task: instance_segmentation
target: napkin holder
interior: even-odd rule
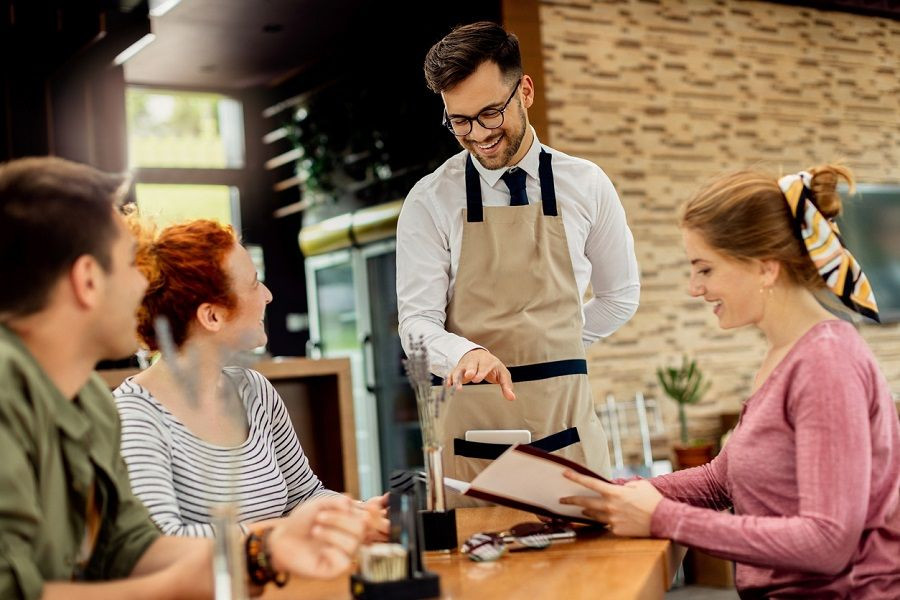
[[[424,547],[424,536],[419,507],[421,497],[416,494],[416,477],[410,477],[412,483],[403,491],[394,487],[392,478],[392,488],[389,494],[390,537],[392,542],[400,544],[407,550],[407,577],[400,580],[372,582],[357,573],[351,575],[350,584],[352,597],[359,600],[415,600],[440,597],[440,579],[437,574],[425,570],[422,558],[422,551]]]

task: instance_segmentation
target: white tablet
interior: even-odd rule
[[[516,443],[527,444],[531,443],[531,432],[528,430],[468,430],[465,434],[465,440],[471,442],[476,442],[496,444],[505,444],[510,445]]]

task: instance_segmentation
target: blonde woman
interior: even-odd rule
[[[606,522],[617,535],[664,537],[737,562],[736,584],[742,598],[852,598],[856,600],[900,598],[900,426],[888,386],[867,344],[850,324],[835,318],[815,298],[820,291],[833,293],[850,309],[877,320],[877,307],[866,277],[837,234],[831,220],[841,212],[841,200],[835,189],[839,178],[852,184],[852,174],[843,167],[824,166],[778,179],[746,171],[722,177],[708,185],[684,205],[681,222],[686,253],[691,265],[690,294],[708,302],[723,329],[754,325],[764,333],[768,347],[737,427],[723,451],[708,465],[642,481],[613,486],[572,473],[566,475],[599,495],[564,498],[564,502],[584,507],[584,515]]]

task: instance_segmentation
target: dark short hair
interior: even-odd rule
[[[506,31],[498,24],[487,21],[483,21],[457,27],[430,48],[425,60],[424,69],[427,85],[436,94],[450,89],[474,73],[484,62],[489,61],[496,63],[504,76],[511,79],[522,76],[522,65],[518,39],[515,35]]]
[[[105,271],[111,270],[111,246],[119,234],[113,216],[113,207],[118,204],[125,178],[120,175],[107,174],[88,166],[53,157],[37,157],[16,160],[0,165],[0,282],[0,315],[5,319],[30,315],[43,309],[54,285],[81,255],[94,256]]]

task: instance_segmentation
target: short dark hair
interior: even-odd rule
[[[105,271],[111,270],[111,246],[119,234],[113,216],[113,208],[120,202],[126,177],[104,173],[88,166],[53,157],[36,157],[16,160],[0,165],[0,279],[0,313],[3,319],[26,316],[42,310],[54,285],[81,255],[94,256]]]
[[[489,61],[496,63],[504,77],[512,79],[522,76],[522,66],[518,38],[505,30],[498,24],[488,21],[483,21],[457,27],[430,48],[425,60],[424,69],[427,86],[436,94],[450,89],[474,73],[484,62]]]

